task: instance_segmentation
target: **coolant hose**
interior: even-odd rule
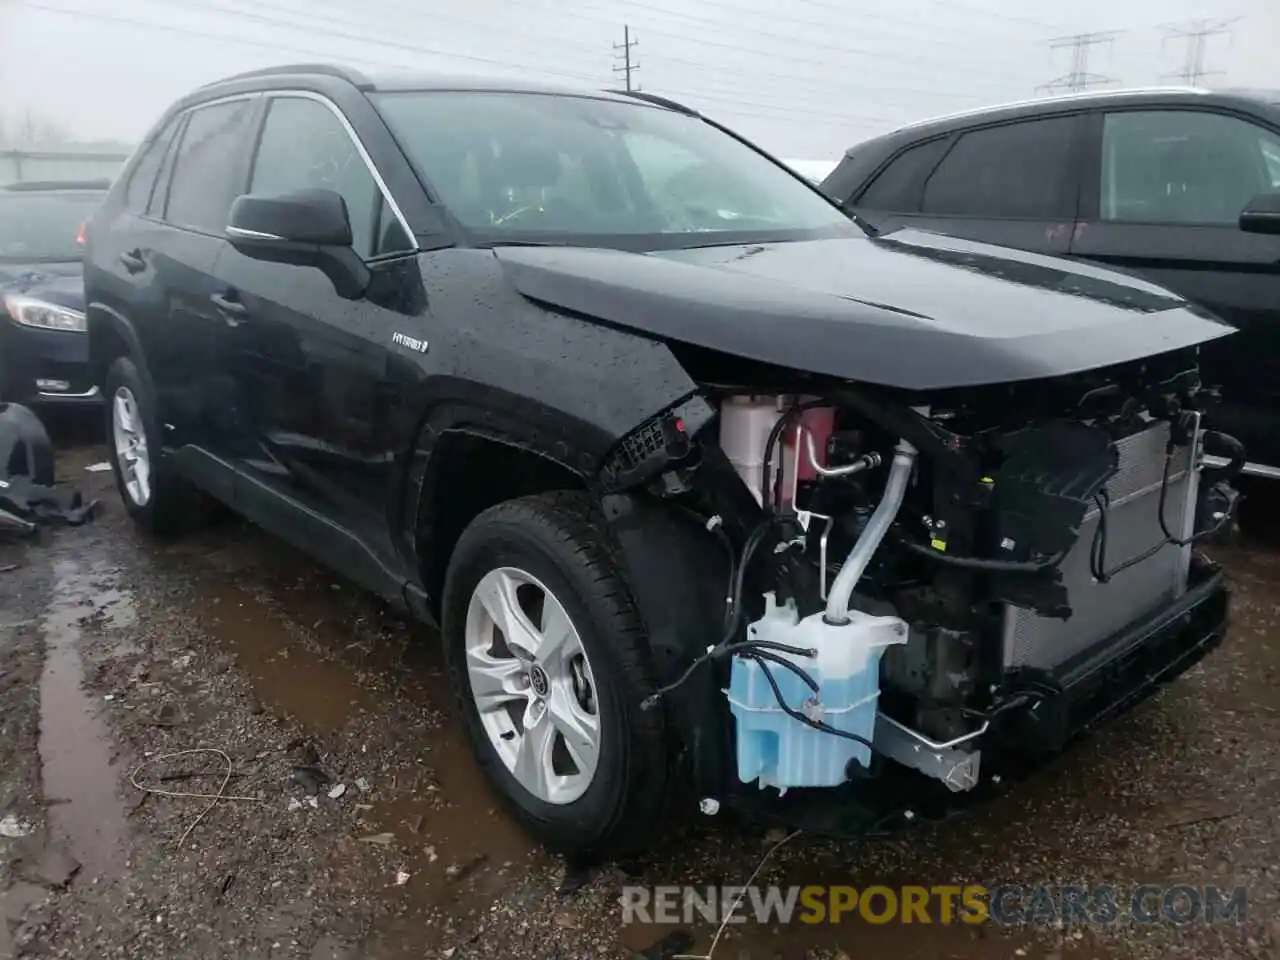
[[[899,439],[882,498],[837,575],[830,591],[824,616],[825,623],[840,626],[849,622],[849,606],[854,590],[888,531],[902,504],[917,455],[917,449],[905,439]]]

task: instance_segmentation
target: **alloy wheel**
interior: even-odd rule
[[[112,431],[114,445],[126,493],[137,506],[145,506],[151,497],[151,465],[146,434],[138,402],[128,386],[120,386],[115,392],[112,403]]]
[[[580,798],[590,786],[600,759],[601,727],[594,677],[581,638],[564,606],[544,584],[527,572],[511,566],[490,570],[475,587],[468,607],[465,635],[467,672],[472,696],[488,739],[510,773],[530,794],[549,804],[569,804]]]

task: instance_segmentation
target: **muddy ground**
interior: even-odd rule
[[[596,871],[574,892],[564,892],[565,866],[540,852],[498,809],[459,738],[433,638],[386,613],[375,600],[251,527],[229,521],[173,545],[151,543],[130,529],[108,474],[84,471],[106,454],[78,424],[61,424],[61,476],[105,503],[99,520],[0,551],[0,957],[389,959],[430,957],[629,958],[706,954],[716,929],[706,922],[692,927],[693,945],[679,943],[679,928],[621,923],[621,884],[743,884],[776,837],[707,819],[680,837],[656,836],[645,862]],[[1237,590],[1234,627],[1224,648],[1160,695],[976,816],[859,844],[797,836],[775,852],[755,882],[784,884],[1101,883],[1248,887],[1247,916],[1243,923],[1028,927],[908,925],[730,926],[714,958],[1038,958],[1280,958],[1280,626],[1280,514],[1262,486],[1252,491],[1244,545],[1222,552]]]

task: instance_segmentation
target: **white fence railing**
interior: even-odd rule
[[[129,156],[127,151],[103,150],[11,149],[0,148],[0,185],[23,181],[113,179]]]

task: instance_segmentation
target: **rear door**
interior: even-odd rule
[[[102,208],[91,218],[87,228],[85,272],[85,290],[89,315],[111,315],[122,318],[136,327],[138,314],[156,309],[148,305],[156,280],[154,265],[156,240],[163,232],[163,226],[150,215],[152,200],[163,171],[166,181],[172,151],[188,116],[181,113],[168,121],[142,148],[137,161],[132,164],[121,190],[113,190]],[[159,361],[167,346],[162,341],[151,343]],[[163,362],[172,362],[172,358],[164,357]]]
[[[1223,405],[1216,413],[1219,424],[1247,445],[1250,460],[1280,467],[1280,237],[1245,233],[1237,226],[1242,209],[1258,194],[1280,191],[1280,130],[1260,118],[1213,109],[1182,106],[1164,109],[1140,108],[1100,111],[1092,115],[1089,153],[1082,197],[1082,219],[1071,248],[1073,255],[1138,273],[1197,302],[1242,331],[1203,348],[1204,380],[1221,386]]]
[[[167,151],[155,185],[148,198],[146,212],[121,229],[115,244],[121,269],[132,285],[128,316],[138,334],[157,395],[161,422],[169,426],[164,439],[166,445],[198,444],[215,453],[226,446],[229,437],[218,354],[218,329],[225,321],[210,298],[214,291],[212,268],[224,243],[223,233],[232,198],[241,192],[247,168],[248,137],[259,98],[255,95],[212,102],[189,110]]]
[[[1078,204],[1080,177],[1079,159],[1084,128],[1083,115],[1066,115],[1007,122],[928,140],[899,153],[885,165],[855,199],[853,209],[882,230],[913,226],[959,237],[1050,254],[1067,253]]]

